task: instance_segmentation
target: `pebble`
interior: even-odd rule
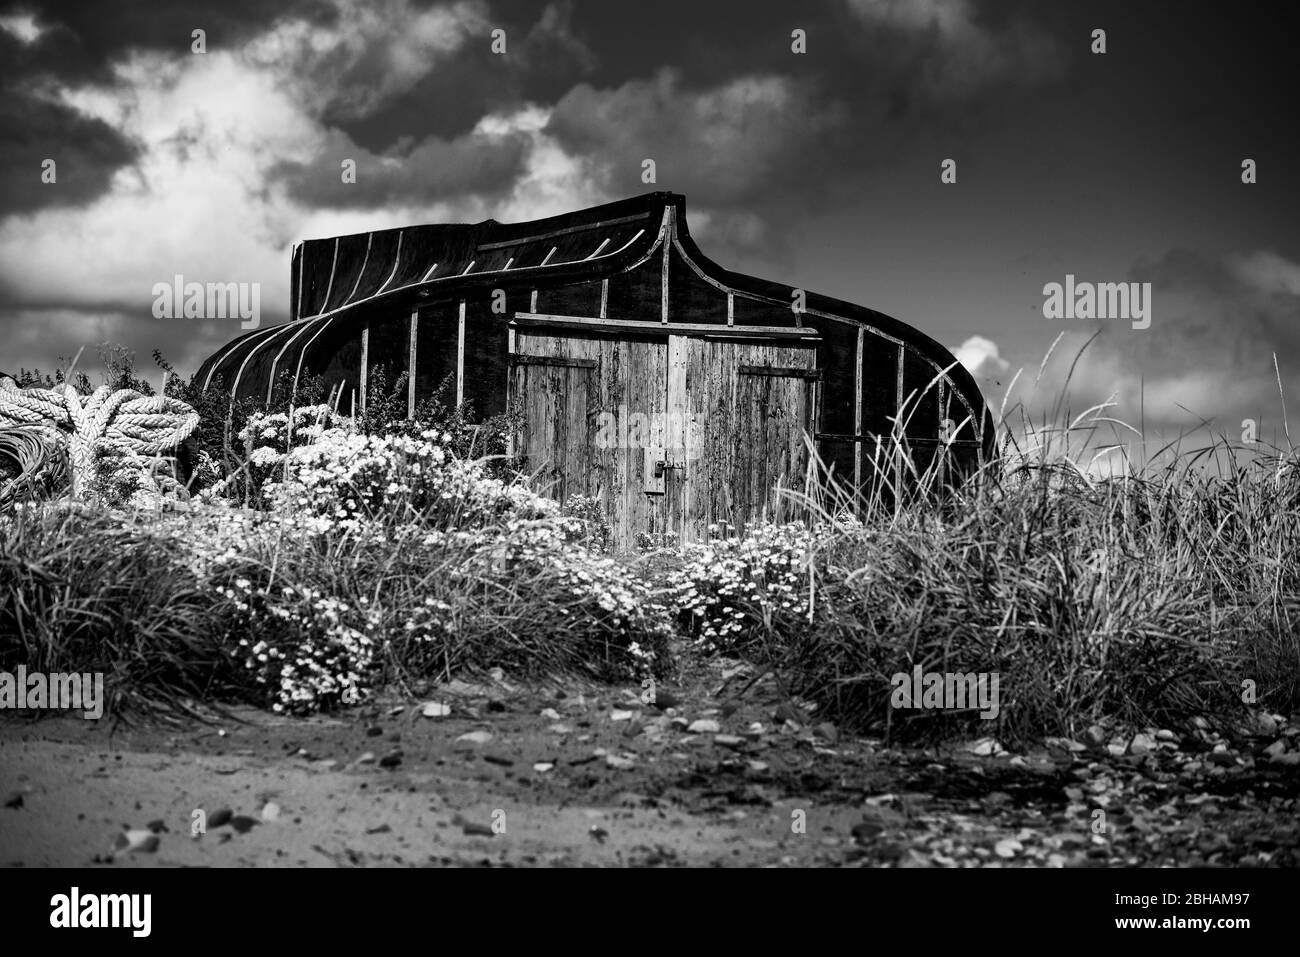
[[[142,853],[153,853],[157,851],[161,840],[158,835],[148,829],[131,829],[118,834],[115,839],[113,847],[113,852]]]
[[[223,826],[231,821],[233,814],[232,810],[226,806],[213,812],[208,818],[206,824],[207,828],[215,828]]]
[[[449,716],[451,712],[451,705],[441,702],[428,702],[422,707],[421,714],[427,718],[437,718]]]
[[[459,742],[463,742],[476,745],[489,743],[493,738],[493,734],[485,730],[477,730],[462,734],[456,740]]]
[[[1156,749],[1156,738],[1150,734],[1143,733],[1135,734],[1129,745],[1129,754],[1140,755],[1148,753]]]
[[[728,734],[715,734],[713,738],[714,743],[721,746],[732,748],[742,748],[746,742],[745,739],[739,736]]]
[[[653,699],[650,703],[655,707],[661,710],[678,707],[681,703],[681,698],[673,692],[661,687],[656,687]]]
[[[402,760],[402,754],[399,750],[388,753],[378,760],[379,766],[385,768],[392,768],[401,764]]]
[[[689,725],[687,729],[688,733],[697,734],[717,734],[720,730],[720,725],[716,720],[708,719],[698,719]]]

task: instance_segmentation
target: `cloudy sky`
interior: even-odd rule
[[[169,280],[260,282],[264,324],[287,316],[290,246],[299,239],[426,222],[533,219],[657,188],[685,192],[694,235],[712,257],[729,267],[879,308],[947,343],[982,379],[996,407],[1017,369],[1024,369],[1013,400],[1036,410],[1055,395],[1081,343],[1101,329],[1075,370],[1069,401],[1076,410],[1114,395],[1119,416],[1170,436],[1203,422],[1238,437],[1243,417],[1258,418],[1263,437],[1281,426],[1272,354],[1291,399],[1300,398],[1300,162],[1294,96],[1300,72],[1280,5],[999,0],[829,0],[823,3],[428,0],[203,0],[0,3],[0,369],[49,368],[81,347],[116,341],[147,357],[156,347],[185,372],[239,331],[237,320],[154,319],[152,285]],[[1045,319],[1043,287],[1070,273],[1081,282],[1151,282],[1150,328],[1121,320]],[[1065,332],[1038,386],[1029,389],[1054,338]],[[643,159],[656,160],[657,184],[640,182]],[[341,183],[342,160],[357,161],[357,183]],[[1242,160],[1255,160],[1258,182],[1242,184]],[[956,160],[956,183],[940,182],[944,160]],[[1106,54],[1091,52],[1096,28],[1106,30]],[[792,52],[793,30],[806,31],[806,54]],[[492,31],[505,30],[506,53],[492,52]],[[45,159],[56,161],[56,183],[41,182]],[[193,30],[205,30],[206,53],[193,53]]]

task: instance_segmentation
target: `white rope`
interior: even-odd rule
[[[145,396],[131,389],[115,390],[103,385],[85,397],[64,382],[52,388],[20,388],[12,378],[0,375],[0,427],[21,425],[38,426],[50,440],[67,443],[73,479],[73,495],[79,494],[94,476],[97,455],[114,457],[113,471],[140,468],[143,456],[159,456],[176,448],[197,426],[200,418],[193,408],[179,399],[163,396]]]

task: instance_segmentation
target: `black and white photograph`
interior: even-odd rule
[[[960,870],[944,893],[1036,919],[1068,899],[1069,926],[1100,941],[1199,934],[1232,948],[1275,921],[1280,876],[1300,865],[1300,370],[1300,66],[1287,4],[1093,0],[655,0],[0,0],[0,870],[29,896],[13,922],[41,935],[168,940],[195,895],[349,895],[396,900],[398,869],[819,871],[867,870],[835,893],[922,922],[936,875],[887,876],[895,870]],[[672,892],[704,911],[732,902],[713,881]],[[655,894],[652,876],[606,893]]]

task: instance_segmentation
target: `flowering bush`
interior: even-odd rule
[[[287,448],[280,427],[283,415],[250,422],[252,433],[268,443],[252,448],[250,463],[265,471],[267,480],[262,488],[264,503],[280,513],[310,517],[310,526],[319,532],[333,526],[356,531],[370,518],[389,525],[411,522],[434,527],[484,527],[511,516],[538,517],[556,514],[559,506],[524,486],[488,476],[480,462],[459,459],[449,451],[450,433],[427,429],[415,437],[403,435],[369,435],[321,422],[306,425],[295,432],[311,442]]]
[[[707,543],[689,545],[683,550],[684,564],[670,573],[672,603],[683,624],[705,650],[731,652],[739,649],[771,631],[774,624],[796,627],[800,618],[808,616],[810,596],[808,567],[814,542],[813,534],[805,526],[764,524],[753,527],[744,534],[716,538]]]
[[[230,630],[223,636],[231,653],[238,658],[257,684],[267,689],[276,712],[306,713],[335,706],[358,703],[363,698],[374,661],[373,641],[365,634],[370,623],[359,609],[310,587],[283,585],[273,588],[244,577],[235,577],[215,588],[233,607]]]

